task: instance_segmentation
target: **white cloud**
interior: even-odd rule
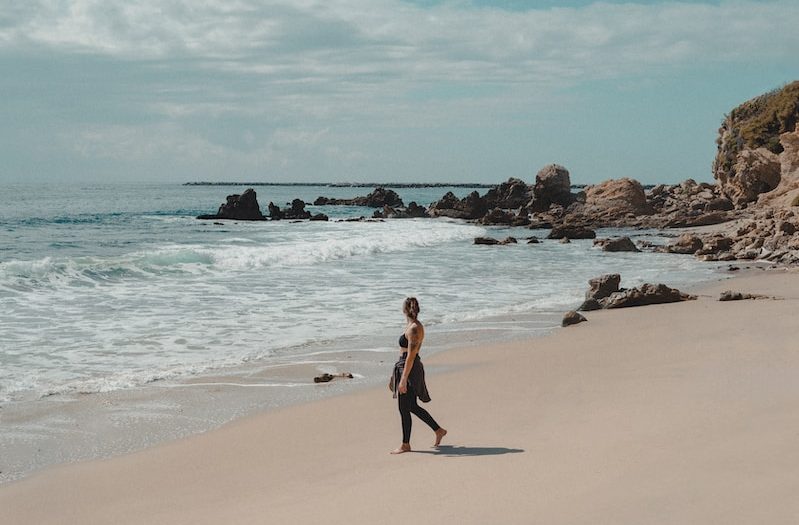
[[[204,59],[212,66],[266,76],[278,81],[351,80],[358,82],[381,82],[399,78],[414,81],[453,80],[467,82],[495,81],[536,83],[549,77],[570,79],[578,75],[603,76],[658,64],[677,64],[689,61],[745,60],[765,56],[787,55],[799,47],[799,4],[792,1],[761,2],[749,1],[722,2],[717,5],[670,3],[648,5],[599,3],[580,8],[563,8],[520,12],[446,4],[431,8],[416,7],[396,0],[260,1],[187,0],[168,2],[149,0],[134,2],[114,0],[41,0],[22,12],[12,13],[18,21],[3,31],[2,38],[16,46],[41,45],[68,52],[104,54],[129,60],[165,60],[190,57]]]

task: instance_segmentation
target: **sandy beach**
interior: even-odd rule
[[[393,457],[387,453],[399,444],[400,425],[395,403],[388,390],[368,390],[249,417],[204,434],[119,457],[49,468],[21,481],[0,486],[2,523],[401,523],[412,520],[418,523],[796,523],[799,519],[799,356],[796,352],[796,307],[799,300],[799,273],[792,271],[760,271],[702,288],[698,301],[585,314],[589,321],[540,339],[442,352],[425,360],[433,402],[426,406],[449,432],[441,448],[431,448],[433,432],[415,419],[411,453]],[[777,298],[718,303],[718,292],[728,288]]]

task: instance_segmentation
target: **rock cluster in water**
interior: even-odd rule
[[[532,184],[514,177],[491,188],[482,196],[477,190],[460,199],[450,191],[426,208],[412,201],[406,208],[396,191],[378,186],[369,195],[348,199],[318,197],[313,205],[350,205],[376,208],[372,219],[444,217],[474,221],[483,225],[526,226],[532,229],[551,229],[548,238],[567,242],[571,239],[595,239],[597,227],[678,228],[718,225],[713,233],[685,233],[666,247],[649,247],[665,252],[691,254],[710,260],[756,259],[791,264],[799,263],[799,134],[796,127],[799,116],[799,80],[782,88],[746,102],[730,112],[719,129],[718,150],[713,167],[716,184],[702,183],[689,179],[679,184],[654,186],[648,190],[637,181],[629,178],[611,179],[573,192],[569,171],[563,166],[551,163],[538,171]],[[230,195],[215,215],[199,216],[207,219],[265,220],[259,209],[254,190],[249,189],[240,195]],[[324,214],[310,215],[302,200],[296,199],[285,210],[269,203],[269,218],[327,220]],[[638,247],[628,238],[595,240],[595,245],[606,251],[639,251]],[[476,244],[509,244],[497,239],[474,240]],[[640,293],[652,294],[648,288]]]
[[[267,220],[262,214],[256,196],[256,192],[252,189],[247,189],[241,194],[235,194],[227,196],[226,202],[221,205],[216,214],[210,215],[203,215],[196,217],[199,219],[224,219],[247,220]]]

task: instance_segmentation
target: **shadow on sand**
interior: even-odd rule
[[[441,445],[432,450],[412,450],[416,453],[430,454],[449,457],[468,456],[483,456],[498,455],[514,453],[523,453],[523,449],[500,447],[475,447],[463,446]]]

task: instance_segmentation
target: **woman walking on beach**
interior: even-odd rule
[[[400,454],[411,450],[410,443],[411,428],[412,424],[411,412],[426,423],[435,433],[435,446],[439,445],[442,439],[447,433],[426,410],[418,405],[417,398],[426,403],[431,400],[425,384],[424,368],[418,354],[425,334],[424,327],[418,319],[420,309],[416,297],[407,297],[403,304],[403,310],[407,323],[405,330],[399,339],[400,353],[400,358],[395,364],[392,377],[391,388],[394,393],[394,397],[398,398],[398,405],[401,418],[403,438],[401,446],[390,453],[395,454]]]

